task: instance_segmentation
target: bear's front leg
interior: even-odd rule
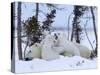
[[[43,47],[42,50],[42,59],[47,60],[52,60],[60,58],[59,57],[59,53],[56,52],[51,49],[51,47]]]

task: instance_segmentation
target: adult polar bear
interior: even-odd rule
[[[54,32],[54,34],[50,34],[46,36],[44,40],[42,42],[42,59],[49,60],[53,60],[59,58],[59,55],[62,53],[67,53],[66,57],[67,56],[74,56],[75,55],[80,56],[80,54],[79,50],[74,44],[74,43],[63,40],[64,39],[64,35],[62,39],[58,34],[57,36]]]
[[[76,55],[86,58],[90,58],[92,51],[90,50],[86,47],[77,43],[71,42],[67,40],[66,41],[66,37],[64,33],[54,33],[54,35],[58,36],[58,37],[57,41],[58,39],[57,47],[53,47],[56,49],[53,49],[57,51],[56,52],[60,53],[64,53],[64,56],[72,56]]]
[[[41,55],[42,59],[48,60],[52,60],[60,58],[59,57],[59,53],[54,50],[53,48],[57,40],[55,40],[55,36],[53,36],[49,34],[49,36],[48,34],[42,42],[41,41],[42,47],[42,52],[41,50],[42,54]]]

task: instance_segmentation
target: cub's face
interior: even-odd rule
[[[36,49],[40,47],[40,44],[36,43],[34,45],[30,46],[29,51],[26,53],[25,58],[26,61],[34,59],[33,58],[32,53],[33,53],[32,49],[33,51],[33,48],[37,48]]]
[[[25,59],[27,61],[32,60],[34,58],[31,56],[32,52],[30,49],[27,54],[26,52]]]
[[[52,34],[53,38],[53,42],[55,46],[59,44],[59,37],[60,33],[56,33]]]

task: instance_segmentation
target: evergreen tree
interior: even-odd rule
[[[24,31],[28,39],[27,42],[28,40],[28,45],[30,46],[37,42],[40,42],[41,41],[40,36],[42,35],[41,32],[40,26],[38,22],[37,21],[36,17],[34,16],[31,17],[27,20],[25,21],[24,26]]]
[[[56,12],[56,10],[54,8],[53,11],[52,9],[50,13],[46,15],[46,20],[44,22],[43,20],[42,31],[46,31],[44,30],[49,31],[50,31],[52,26],[51,24],[54,22],[53,20],[55,16]]]

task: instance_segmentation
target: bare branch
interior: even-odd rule
[[[88,36],[87,29],[86,31],[86,26],[89,20],[88,19],[84,25],[84,28],[86,36],[90,44],[92,49],[94,50],[93,46]]]
[[[69,15],[68,20],[68,25],[67,23],[68,29],[68,38],[67,38],[69,41],[69,32],[70,26],[69,28],[70,21],[71,15],[72,17],[73,12]]]

